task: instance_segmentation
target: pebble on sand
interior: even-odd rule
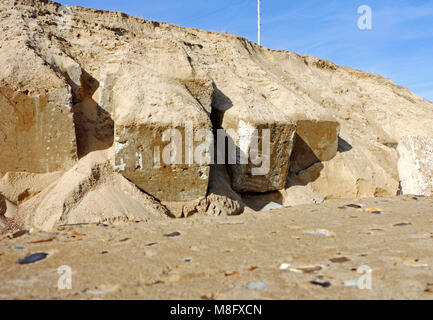
[[[34,263],[41,260],[45,259],[48,255],[47,253],[34,253],[36,254],[32,254],[24,258],[19,260],[19,264],[21,264],[21,265]]]
[[[328,281],[323,282],[315,281],[311,281],[310,283],[317,286],[322,286],[320,287],[326,288],[331,286],[331,283]]]
[[[163,235],[166,237],[176,237],[181,235],[181,233],[177,232],[173,232],[171,233]]]
[[[249,288],[247,289],[253,290],[264,291],[266,289],[267,285],[265,282],[259,281],[255,281],[257,282],[249,282],[247,286]]]

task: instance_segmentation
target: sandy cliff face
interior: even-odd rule
[[[433,195],[433,139],[425,137],[413,136],[405,136],[400,142],[398,146],[399,157],[398,166],[401,182],[402,192],[408,194]]]
[[[18,205],[18,215],[25,225],[49,228],[59,222],[121,220],[162,215],[188,216],[194,214],[239,214],[244,206],[242,195],[247,191],[249,203],[256,193],[274,192],[273,198],[285,205],[294,204],[291,188],[296,187],[297,198],[317,199],[348,198],[395,195],[399,189],[398,154],[395,148],[400,140],[409,134],[433,138],[433,105],[387,79],[315,58],[264,48],[237,36],[184,28],[130,17],[121,13],[62,6],[51,1],[7,0],[0,3],[0,58],[3,62],[0,71],[0,159],[1,193]],[[200,146],[203,152],[213,150],[218,128],[238,150],[237,161],[221,167],[213,164],[194,162],[190,152]],[[254,137],[250,128],[257,129],[262,138],[267,131],[271,142],[268,159],[239,163],[240,154],[251,146]],[[169,129],[180,129],[181,153],[169,156],[180,163],[161,163],[165,149],[173,137],[163,137]],[[89,213],[86,209],[120,191],[121,199],[104,209]],[[108,187],[109,182],[120,186],[130,182],[140,189],[126,192]],[[82,166],[89,169],[75,185],[67,183]],[[270,169],[260,175],[251,172],[268,160]],[[156,208],[151,196],[163,202],[172,212],[163,207]],[[5,183],[18,176],[19,187]],[[90,158],[100,164],[86,165]],[[148,193],[143,199],[136,192]],[[129,203],[134,204],[127,208],[119,203]],[[83,184],[90,187],[81,193]]]

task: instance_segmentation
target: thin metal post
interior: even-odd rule
[[[261,0],[258,0],[258,44],[261,45],[261,3],[260,5]]]

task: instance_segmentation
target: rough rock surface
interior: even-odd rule
[[[114,88],[113,98],[115,107],[115,153],[116,169],[139,187],[162,201],[190,201],[206,196],[209,180],[210,163],[201,161],[196,152],[201,147],[205,152],[209,152],[213,143],[211,132],[212,125],[206,110],[187,87],[199,87],[202,82],[184,79],[161,78],[144,69],[134,66],[132,71],[124,71],[125,75],[119,77]],[[191,77],[193,71],[184,56],[184,77]],[[210,140],[205,137],[197,137],[203,129],[210,134]],[[175,61],[176,65],[180,65],[183,61]],[[182,73],[177,76],[182,77]]]
[[[73,165],[77,157],[75,131],[73,119],[71,87],[62,72],[61,60],[56,65],[54,54],[47,52],[50,40],[46,38],[40,42],[38,38],[42,31],[40,24],[31,16],[35,14],[35,9],[28,6],[13,6],[13,2],[3,2],[0,11],[1,26],[0,57],[3,66],[0,71],[0,109],[2,115],[0,119],[0,171],[4,172],[13,171],[25,171],[39,173],[56,171],[69,168]]]
[[[52,172],[71,167],[76,159],[75,133],[68,90],[65,88],[47,95],[35,94],[31,95],[11,89],[12,85],[4,85],[0,90],[0,107],[2,111],[2,116],[0,120],[0,150],[0,170],[5,171]]]
[[[296,128],[296,123],[289,121],[280,121],[276,118],[263,120],[263,122],[257,119],[249,121],[242,117],[235,120],[233,126],[227,124],[225,131],[233,130],[239,138],[236,144],[239,156],[236,158],[236,162],[227,164],[231,178],[233,189],[238,192],[261,192],[261,193],[283,189],[289,168],[290,161],[289,161],[294,143],[294,139]],[[250,147],[254,143],[259,146],[258,151],[259,159],[253,161],[251,158],[251,151]],[[248,163],[242,164],[240,157],[250,155]],[[270,149],[260,149],[260,146],[264,146],[266,137],[269,139],[267,143]],[[264,130],[269,130],[268,135],[265,135]],[[257,132],[250,135],[254,130],[258,130]],[[245,137],[245,144],[241,142]],[[230,139],[234,140],[231,135]]]
[[[13,231],[19,227],[14,223],[13,217],[15,216],[16,210],[16,206],[11,202],[7,200],[4,196],[0,194],[0,235],[9,231]]]
[[[190,217],[194,215],[219,216],[231,216],[238,215],[244,212],[245,208],[244,202],[241,196],[232,189],[229,176],[225,165],[211,165],[209,184],[207,196],[192,201],[172,202],[163,202],[173,215],[177,217]]]
[[[7,208],[6,205],[6,198],[5,200],[4,196],[0,195],[0,216],[3,216],[5,213]]]
[[[324,121],[298,120],[297,124],[295,142],[290,165],[290,171],[296,173],[306,169],[316,163],[321,162],[328,161],[332,159],[336,156],[338,149],[339,130],[340,126],[338,122],[332,121]]]
[[[295,174],[291,174],[288,178],[288,188],[294,185],[302,185],[307,186],[314,192],[320,195],[325,199],[351,199],[373,197],[396,196],[399,186],[399,179],[397,169],[398,154],[395,149],[380,145],[372,146],[354,145],[349,152],[339,152],[336,157],[330,161],[320,162],[313,165],[307,169]]]
[[[428,196],[433,195],[433,138],[429,138],[420,136],[412,136],[414,135],[402,138],[398,146],[397,150],[400,156],[398,162],[398,168],[400,176],[402,190],[403,194],[421,195]]]

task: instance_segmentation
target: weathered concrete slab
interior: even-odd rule
[[[297,125],[295,143],[291,159],[290,171],[296,173],[305,169],[318,162],[328,161],[335,157],[338,150],[338,139],[340,128],[339,122],[333,121],[307,120],[298,120]]]
[[[289,161],[292,150],[296,125],[294,122],[281,120],[265,122],[246,122],[239,119],[238,125],[234,124],[231,128],[227,126],[229,135],[233,140],[239,137],[236,144],[237,148],[237,152],[236,163],[227,162],[228,172],[230,173],[233,189],[238,192],[265,192],[283,189],[284,187],[289,167]],[[248,157],[248,163],[242,164],[242,156]],[[257,149],[255,156],[253,149]],[[234,131],[236,134],[229,134]],[[253,147],[255,143],[257,147]]]
[[[13,171],[23,171],[37,173],[53,172],[69,168],[74,164],[77,158],[75,132],[70,96],[68,88],[54,90],[47,94],[31,95],[4,87],[0,91],[0,108],[2,115],[0,119],[0,171],[6,172]]]
[[[115,169],[141,189],[162,201],[191,201],[206,196],[208,185],[211,159],[201,155],[209,153],[213,144],[212,131],[212,125],[207,111],[210,107],[211,98],[206,99],[203,90],[212,90],[211,85],[202,85],[206,82],[192,79],[183,80],[162,78],[153,74],[147,70],[141,70],[137,72],[131,71],[119,77],[114,88],[115,122]],[[212,97],[212,91],[208,91],[207,95]],[[202,105],[207,102],[206,108]]]

